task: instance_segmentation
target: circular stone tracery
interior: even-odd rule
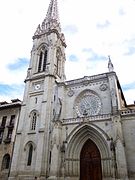
[[[99,97],[95,94],[91,92],[85,92],[82,96],[77,99],[75,107],[76,112],[78,116],[79,116],[86,115],[84,116],[96,115],[98,114],[101,108],[101,102]]]

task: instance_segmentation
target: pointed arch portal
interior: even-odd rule
[[[102,180],[102,175],[101,162],[101,158],[100,153],[95,143],[89,139],[90,140],[87,140],[82,149],[80,155],[80,180]]]
[[[92,124],[84,124],[80,125],[74,129],[73,130],[69,135],[67,138],[68,146],[67,144],[66,155],[66,176],[69,177],[76,177],[80,180],[98,180],[107,179],[107,178],[112,176],[112,162],[111,155],[109,151],[109,140],[108,142],[109,137],[100,128],[95,125],[91,123]],[[95,174],[99,174],[99,177],[96,176],[96,179],[94,176]]]

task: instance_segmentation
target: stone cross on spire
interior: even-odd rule
[[[109,55],[108,57],[109,59],[108,64],[108,68],[109,72],[112,72],[114,69],[114,67],[111,61],[111,59]]]
[[[55,30],[53,29],[57,30],[57,32],[61,33],[61,28],[59,19],[58,10],[58,5],[57,0],[51,0],[49,6],[46,16],[44,20],[41,25],[39,24],[35,33],[34,36],[37,36],[43,34],[48,31],[53,30]]]

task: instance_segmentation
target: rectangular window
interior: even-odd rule
[[[15,115],[11,115],[10,124],[10,125],[14,125],[15,121]]]
[[[0,131],[0,145],[2,142],[4,131]]]
[[[13,129],[10,129],[8,130],[7,139],[10,139],[11,141]]]
[[[2,127],[4,128],[6,124],[7,116],[3,116],[1,126]]]

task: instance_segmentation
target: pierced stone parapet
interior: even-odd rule
[[[121,111],[121,115],[123,116],[130,115],[134,115],[135,114],[135,110],[131,109],[129,109],[127,110]]]
[[[101,121],[111,120],[111,114],[102,114],[104,115],[91,116],[83,117],[71,118],[67,119],[63,119],[62,122],[63,125],[70,124],[76,124],[86,122]]]
[[[88,81],[86,82],[100,79],[107,78],[107,74],[105,73],[103,74],[102,74],[91,76],[85,76],[82,78],[68,81],[65,82],[66,85],[71,85],[84,82],[84,81]]]

